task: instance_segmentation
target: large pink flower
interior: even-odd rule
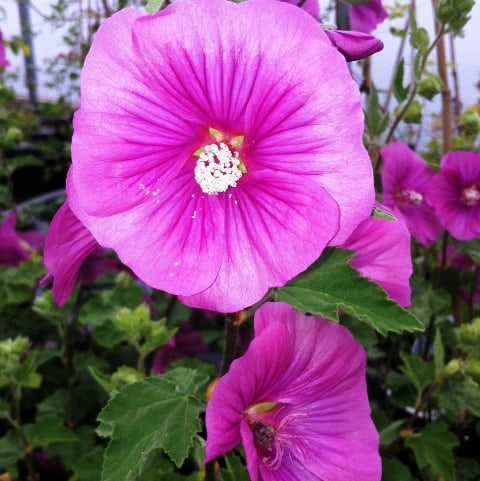
[[[423,245],[426,246],[437,239],[441,230],[441,226],[432,207],[426,202],[425,193],[435,174],[433,170],[429,168],[425,161],[415,153],[403,142],[395,142],[381,149],[381,155],[383,159],[383,168],[381,173],[383,196],[383,203],[392,209],[396,216],[402,216],[405,220],[408,228],[415,239]]]
[[[360,3],[356,5],[352,5],[350,9],[350,25],[352,30],[365,33],[370,33],[377,28],[377,26],[381,23],[388,17],[388,13],[383,6],[382,0],[372,0],[365,3]]]
[[[391,299],[397,301],[402,307],[407,307],[411,301],[411,291],[409,280],[413,271],[410,247],[410,234],[405,223],[402,218],[391,220],[375,217],[369,217],[358,226],[342,247],[356,252],[355,256],[351,261],[351,265],[365,277],[374,282],[378,283],[388,294]],[[389,209],[382,205],[378,204],[379,208],[389,213]]]
[[[434,207],[436,213],[443,227],[455,238],[462,241],[469,240],[480,236],[480,154],[475,152],[463,151],[448,152],[442,159],[440,172],[436,174],[427,192],[427,198]]]
[[[179,0],[155,15],[145,15],[137,10],[124,9],[106,21],[98,30],[81,76],[81,109],[75,114],[71,176],[67,189],[70,208],[102,246],[113,248],[123,262],[150,286],[178,295],[188,305],[226,312],[241,309],[259,300],[270,287],[283,285],[317,259],[326,245],[342,243],[371,210],[374,198],[371,165],[362,143],[363,119],[358,90],[351,78],[344,58],[334,49],[314,19],[299,8],[276,0],[254,0],[238,4],[223,0]]]
[[[346,328],[333,322],[299,313],[284,303],[262,305],[255,315],[255,338],[244,355],[233,362],[227,374],[220,378],[207,405],[206,420],[207,429],[206,460],[211,460],[243,443],[251,481],[380,481],[381,472],[377,433],[371,419],[365,379],[365,353]]]

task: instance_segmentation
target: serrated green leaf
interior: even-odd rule
[[[275,294],[276,300],[283,301],[303,312],[327,318],[338,322],[340,310],[366,323],[384,335],[390,331],[398,332],[423,330],[423,326],[415,316],[387,298],[386,293],[376,284],[360,276],[358,272],[349,265],[349,260],[353,257],[353,253],[340,249],[328,249],[316,263],[308,270],[290,282],[285,287],[276,289]]]
[[[404,364],[400,368],[414,385],[417,391],[417,395],[420,396],[425,388],[430,384],[435,381],[435,364],[431,361],[424,361],[415,356],[403,353],[400,356]]]
[[[406,99],[408,94],[409,88],[403,85],[404,73],[404,59],[402,59],[398,66],[397,70],[394,77],[393,87],[392,91],[397,101],[401,103]]]
[[[458,441],[455,435],[449,431],[447,425],[441,422],[435,422],[428,425],[418,433],[406,439],[405,444],[413,450],[418,464],[421,469],[428,467],[432,468],[436,475],[441,476],[447,481],[455,481],[456,477],[454,467],[454,460],[452,452],[453,447],[458,446]]]
[[[195,435],[201,428],[199,413],[204,410],[204,405],[195,394],[206,385],[207,379],[202,375],[186,368],[178,368],[162,376],[151,377],[127,386],[115,395],[101,412],[98,418],[105,430],[112,426],[112,438],[106,451],[102,477],[102,481],[133,480],[140,473],[149,453],[161,447],[177,466],[181,465],[187,456]]]
[[[32,445],[46,447],[53,443],[65,443],[78,442],[78,436],[71,430],[65,427],[62,419],[55,415],[45,415],[38,418],[34,424],[27,424],[23,427],[27,438]]]
[[[365,111],[365,125],[370,134],[375,137],[379,137],[384,131],[388,127],[389,116],[388,112],[384,114],[382,113],[379,101],[378,95],[378,91],[374,85],[372,85],[370,91],[367,104]]]
[[[32,388],[38,388],[42,382],[42,378],[39,374],[35,372],[36,366],[36,359],[37,351],[32,351],[25,359],[20,366],[17,371],[15,375],[15,380],[20,386]]]
[[[400,419],[393,422],[384,428],[380,430],[379,435],[380,433],[380,446],[387,446],[393,442],[398,436],[402,428],[407,421],[404,419]]]

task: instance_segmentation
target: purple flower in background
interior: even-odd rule
[[[397,302],[403,307],[407,307],[411,301],[411,291],[409,280],[413,271],[410,248],[410,234],[405,223],[402,218],[391,220],[375,217],[369,217],[360,224],[345,243],[340,247],[357,252],[355,256],[351,261],[351,265],[365,277],[381,286],[387,293],[389,297]],[[385,206],[377,204],[380,209],[392,214]]]
[[[1,67],[7,67],[11,64],[10,63],[6,57],[6,51],[5,46],[3,42],[3,34],[1,30],[0,31],[0,69],[1,71]]]
[[[443,227],[456,239],[464,241],[480,236],[480,153],[465,151],[455,151],[445,154],[441,161],[440,172],[436,174],[427,191],[427,199],[433,205],[436,214]]]
[[[318,481],[378,481],[382,475],[378,450],[379,438],[371,419],[365,379],[365,355],[363,349],[343,326],[317,317],[303,315],[284,303],[266,303],[255,314],[255,337],[246,353],[233,362],[227,374],[220,378],[207,405],[206,418],[207,433],[206,460],[211,460],[243,443],[246,455],[248,472],[252,481]]]
[[[377,28],[377,26],[381,23],[388,17],[388,13],[383,6],[381,0],[372,0],[372,1],[355,5],[351,5],[350,12],[350,26],[352,30],[365,33],[370,33]]]
[[[383,49],[383,42],[380,40],[368,34],[357,32],[334,30],[325,27],[325,32],[331,43],[345,58],[348,62],[363,59]],[[318,0],[307,0],[300,6],[315,19],[320,23],[320,6]],[[298,0],[281,0],[294,5],[298,5]]]
[[[271,287],[283,285],[317,259],[326,245],[340,245],[372,210],[374,196],[371,164],[362,143],[363,119],[359,93],[342,56],[333,47],[316,21],[296,6],[272,0],[254,0],[237,4],[223,0],[178,0],[154,16],[128,8],[107,19],[97,32],[82,72],[80,110],[75,114],[72,153],[71,181],[67,187],[69,206],[101,246],[111,248],[138,277],[151,286],[175,294],[187,305],[225,312],[235,311],[257,302]]]
[[[383,196],[383,203],[394,211],[394,215],[403,217],[411,234],[419,243],[426,246],[437,239],[441,230],[441,226],[432,207],[426,202],[425,193],[435,174],[433,170],[429,168],[425,161],[415,153],[403,142],[395,142],[381,149],[381,155],[383,159],[383,168],[381,173]]]
[[[347,62],[363,59],[380,51],[383,49],[383,42],[375,37],[364,33],[351,31],[333,30],[326,29],[325,31],[331,42],[345,58]]]
[[[197,354],[208,350],[208,346],[203,341],[200,333],[194,327],[191,322],[186,321],[179,322],[179,329],[175,335],[163,346],[158,349],[155,354],[151,369],[154,374],[161,374],[165,373],[168,366],[173,362],[181,359],[193,357]]]
[[[39,250],[44,242],[44,234],[38,231],[17,232],[16,227],[17,216],[15,211],[11,210],[4,221],[0,225],[0,266],[4,266],[15,267],[22,262],[30,258],[32,250]]]

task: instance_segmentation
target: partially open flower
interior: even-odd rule
[[[207,433],[206,455],[207,461],[225,453],[243,442],[250,479],[266,481],[379,481],[381,476],[380,457],[378,451],[379,438],[371,419],[365,379],[365,355],[363,349],[346,328],[333,322],[299,313],[284,303],[270,303],[262,306],[255,315],[255,338],[245,354],[233,362],[228,373],[219,379],[207,407],[206,417]]]

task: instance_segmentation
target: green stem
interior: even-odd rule
[[[415,98],[417,92],[418,86],[418,80],[420,79],[421,75],[425,69],[427,62],[429,56],[440,40],[443,36],[444,32],[444,27],[445,26],[441,25],[437,34],[434,40],[428,49],[423,57],[417,77],[417,79],[411,84],[408,97],[404,105],[396,117],[387,135],[385,142],[386,144],[390,143],[392,139],[396,129],[406,113],[408,108]]]

